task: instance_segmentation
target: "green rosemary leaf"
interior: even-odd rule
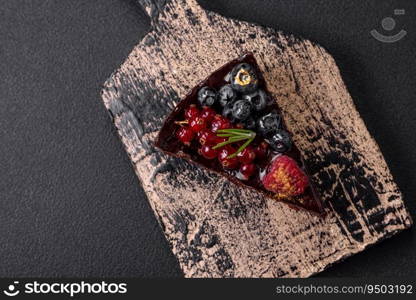
[[[215,149],[214,150],[222,147],[229,144],[245,140],[247,140],[247,137],[230,137],[228,140],[218,144],[211,149]]]
[[[217,134],[218,137],[229,137],[236,136],[236,134],[232,133],[227,133],[229,134],[225,133],[220,133],[222,134]]]
[[[253,141],[256,136],[255,132],[250,130],[244,129],[228,128],[230,129],[221,129],[217,131],[217,136],[220,137],[228,137],[228,140],[220,143],[213,147],[214,150],[236,142],[245,141],[243,145],[239,147],[239,149],[234,153],[229,156],[229,158],[231,158],[235,157],[241,152]]]
[[[241,146],[239,148],[236,152],[228,156],[228,158],[233,158],[235,157],[247,147],[254,139],[255,138],[251,138],[249,139]]]
[[[245,133],[249,134],[254,133],[253,131],[245,129],[230,128],[228,129],[220,129],[216,132],[225,133]]]
[[[221,133],[216,135],[219,137],[235,137],[233,136],[244,137],[249,138],[252,136],[248,134],[238,133]]]

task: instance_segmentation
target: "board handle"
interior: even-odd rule
[[[199,6],[196,0],[136,0],[136,1],[144,10],[149,16],[151,20],[152,24],[153,24],[157,21],[159,14],[169,2],[181,2],[182,7],[186,6],[191,7],[199,7]]]
[[[137,2],[144,10],[149,16],[153,24],[156,21],[160,11],[163,9],[167,2],[171,1],[169,0],[136,0]]]

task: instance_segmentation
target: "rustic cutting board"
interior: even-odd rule
[[[134,49],[125,62],[104,85],[102,96],[157,218],[186,277],[305,277],[321,271],[332,264],[364,249],[411,226],[412,222],[399,190],[377,145],[365,127],[343,82],[334,60],[322,47],[306,40],[245,22],[229,19],[202,9],[195,0],[139,0],[153,20],[151,30]],[[176,158],[171,158],[155,150],[153,143],[165,117],[192,87],[222,65],[247,52],[253,52],[263,73],[269,89],[283,111],[288,127],[305,158],[317,187],[327,205],[327,216],[318,217],[306,212],[289,209],[286,205],[263,197],[255,192],[240,189],[226,179]]]

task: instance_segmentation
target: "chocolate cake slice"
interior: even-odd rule
[[[253,54],[249,53],[226,64],[196,86],[190,92],[177,106],[166,119],[157,137],[155,145],[167,154],[184,159],[222,175],[242,188],[252,189],[267,197],[283,202],[296,209],[303,209],[323,215],[324,210],[323,205],[314,188],[299,150],[292,141],[277,103],[267,91],[266,83],[258,67]]]

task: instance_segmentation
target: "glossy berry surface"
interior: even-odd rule
[[[200,132],[205,129],[206,129],[207,125],[207,124],[206,120],[199,116],[191,120],[191,121],[189,124],[190,128],[196,133]]]
[[[212,150],[212,146],[204,145],[200,148],[199,152],[204,158],[209,159],[213,159],[217,158],[218,154],[218,151],[213,149]]]
[[[231,158],[229,158],[230,155],[236,152],[236,151],[237,150],[230,146],[227,146],[220,148],[218,156],[218,158],[222,166],[226,169],[237,169],[239,166],[239,161],[237,157]]]
[[[201,117],[206,120],[206,122],[210,123],[214,118],[216,114],[215,109],[214,111],[211,107],[205,106],[204,106],[201,113]]]
[[[198,101],[201,106],[211,106],[215,104],[217,98],[217,94],[216,91],[208,87],[202,87],[198,92]]]
[[[233,117],[238,120],[245,120],[250,117],[252,109],[252,106],[250,102],[246,100],[238,100],[233,104],[232,113]]]
[[[189,122],[196,117],[199,116],[200,112],[196,105],[192,104],[190,107],[185,110],[185,117]]]
[[[177,138],[184,144],[186,145],[190,145],[190,144],[193,139],[195,135],[195,133],[188,127],[180,127],[176,133]]]
[[[254,148],[255,156],[256,154],[256,159],[259,161],[263,160],[267,157],[268,151],[269,146],[268,145],[266,142],[262,142]]]
[[[214,132],[207,130],[205,130],[201,132],[198,137],[199,139],[199,143],[202,145],[212,145],[210,146],[217,144],[219,140],[215,133],[212,133]]]
[[[233,68],[230,74],[230,80],[232,88],[237,91],[243,93],[252,93],[257,89],[258,85],[258,76],[254,68],[250,64],[242,63]]]
[[[236,99],[237,95],[236,91],[230,86],[232,85],[225,85],[219,90],[218,95],[218,97],[220,105],[223,107],[231,103]]]
[[[256,128],[256,122],[254,118],[250,116],[246,120],[242,121],[243,128],[251,130]]]
[[[261,117],[258,121],[257,128],[259,133],[265,137],[267,137],[274,133],[274,132],[280,128],[282,122],[281,117],[277,112],[272,112],[270,113],[265,115]]]
[[[306,175],[298,165],[295,160],[285,155],[281,155],[276,158],[272,163],[267,173],[262,180],[263,186],[268,190],[272,192],[277,193],[283,196],[288,196],[288,197],[301,195],[304,192],[308,185],[308,179]]]
[[[247,180],[251,177],[256,173],[257,169],[256,165],[252,163],[248,163],[250,164],[244,164],[240,167],[239,171],[243,180]]]
[[[267,141],[272,149],[276,151],[281,153],[286,152],[290,150],[292,146],[292,140],[290,134],[286,131],[282,129],[278,129]]]
[[[243,99],[249,101],[252,105],[254,110],[258,112],[262,111],[263,110],[267,107],[268,103],[268,97],[264,90],[260,90],[255,91],[255,92],[244,96]]]
[[[244,164],[249,164],[254,161],[254,160],[256,157],[255,151],[254,151],[253,147],[249,146],[244,149],[244,150],[240,152],[237,156],[240,162]]]
[[[235,118],[233,116],[233,105],[231,104],[232,105],[227,105],[223,108],[222,112],[222,116],[227,119],[231,121],[232,122],[236,121],[235,120]]]
[[[216,115],[214,118],[214,119],[211,124],[211,129],[213,132],[217,132],[220,129],[224,129],[231,128],[231,124],[229,120],[220,115]]]

